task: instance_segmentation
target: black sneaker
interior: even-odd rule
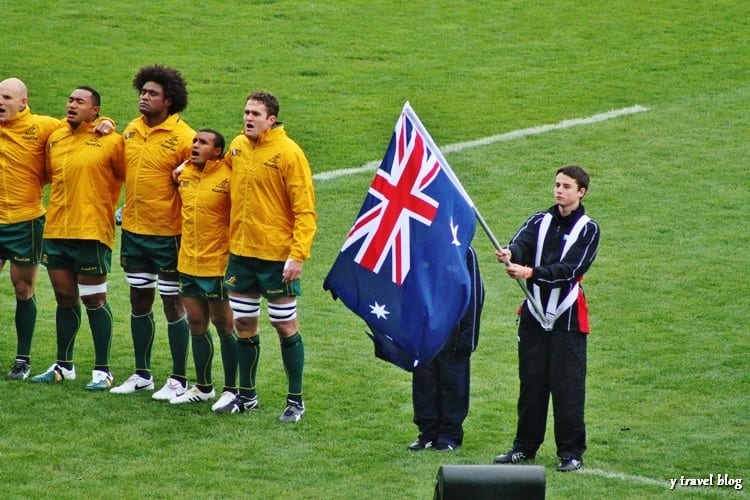
[[[443,442],[439,442],[432,448],[436,451],[442,453],[451,452],[455,450],[460,447],[459,446],[453,443]]]
[[[516,449],[510,449],[507,453],[496,456],[493,463],[502,464],[516,464],[525,461],[532,460],[535,458],[535,454],[527,454],[526,452]]]
[[[228,404],[215,410],[216,413],[229,413],[227,414],[241,413],[247,411],[258,409],[259,405],[258,397],[249,398],[242,396],[238,396]]]
[[[425,449],[429,449],[433,447],[433,441],[425,438],[420,437],[408,446],[409,451],[420,451]]]
[[[285,423],[295,423],[300,421],[305,412],[305,407],[303,403],[291,400],[287,400],[287,405],[284,411],[278,418],[279,421]]]
[[[28,378],[30,374],[30,364],[23,360],[16,359],[14,363],[9,372],[5,376],[6,380],[24,380]]]
[[[557,467],[557,471],[564,472],[570,472],[580,470],[583,466],[583,460],[579,457],[563,457]]]

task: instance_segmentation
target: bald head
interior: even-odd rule
[[[0,82],[0,123],[5,123],[15,116],[19,112],[24,110],[28,103],[28,93],[27,88],[23,81],[15,77],[11,77]]]

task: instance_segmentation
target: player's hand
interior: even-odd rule
[[[298,262],[292,259],[287,259],[284,268],[282,276],[282,281],[285,283],[289,283],[301,277],[302,270],[302,262]]]
[[[495,252],[495,256],[498,261],[507,264],[511,261],[512,253],[509,248],[503,248],[505,249],[496,250]]]
[[[513,263],[509,263],[506,268],[506,272],[511,278],[518,279],[530,279],[533,273],[533,268]]]
[[[107,119],[103,119],[94,127],[94,132],[103,135],[108,135],[114,132],[115,128],[114,124],[111,120]]]
[[[186,160],[174,169],[171,171],[172,180],[177,183],[180,175],[188,161],[189,160]]]

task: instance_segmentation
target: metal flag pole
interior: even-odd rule
[[[496,250],[502,250],[502,246],[492,232],[481,214],[474,205],[472,205],[476,218],[482,228],[491,241]],[[530,292],[524,280],[520,279],[515,279],[524,293],[528,302],[540,318],[544,318],[545,316],[539,305]],[[506,262],[506,268],[508,265]]]

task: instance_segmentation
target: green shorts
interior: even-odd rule
[[[45,219],[45,215],[38,218],[18,223],[10,224],[0,224],[0,259],[5,260],[9,260],[14,264],[31,266],[39,264],[42,258],[43,242],[43,234]]]
[[[227,289],[224,283],[223,277],[198,277],[191,275],[180,273],[179,280],[179,295],[183,297],[199,298],[208,301],[219,301],[228,300]]]
[[[161,236],[141,235],[122,230],[120,263],[125,272],[176,273],[180,241],[180,236]]]
[[[42,263],[49,269],[71,269],[81,275],[103,275],[111,272],[111,262],[112,252],[107,246],[95,240],[67,239],[44,239],[44,249]]]
[[[285,262],[268,261],[255,258],[238,256],[230,253],[230,255],[224,282],[228,289],[239,294],[248,295],[260,294],[267,299],[271,299],[288,296],[301,296],[300,280],[297,279],[290,283],[282,283],[282,275]]]

